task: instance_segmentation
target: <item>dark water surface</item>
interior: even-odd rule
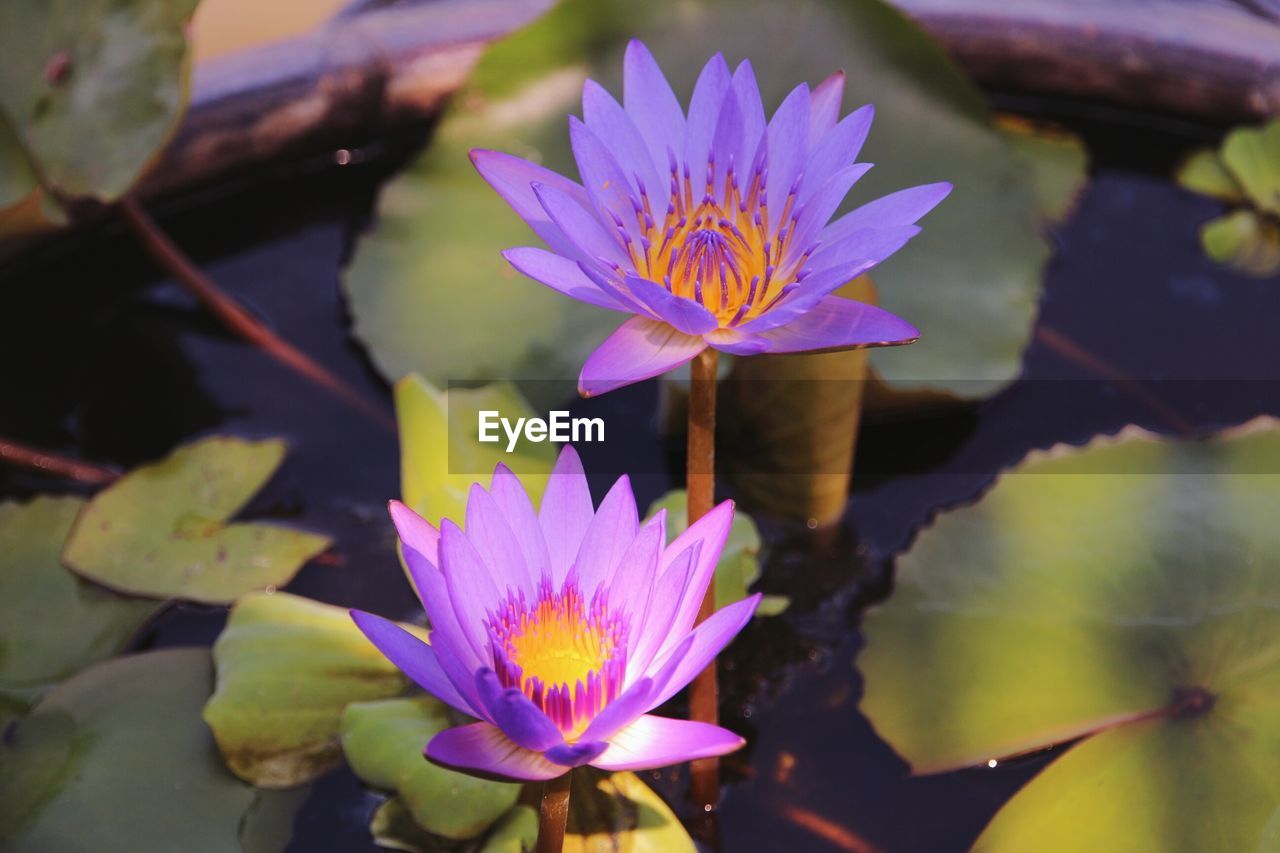
[[[854,666],[860,610],[891,591],[891,558],[937,510],[971,499],[1029,449],[1077,441],[1136,422],[1164,432],[1210,429],[1280,409],[1279,282],[1243,279],[1210,263],[1200,252],[1196,231],[1220,206],[1177,189],[1166,177],[1180,152],[1206,135],[1198,130],[1077,118],[1091,146],[1095,173],[1073,217],[1053,233],[1059,250],[1047,273],[1040,328],[1072,341],[1115,372],[1143,382],[1141,389],[1107,381],[1038,337],[1026,352],[1023,379],[993,400],[929,417],[868,422],[858,443],[859,475],[844,525],[820,535],[783,523],[761,520],[770,548],[761,589],[792,595],[793,608],[780,618],[756,620],[723,657],[725,723],[749,736],[749,747],[727,762],[722,832],[727,850],[841,850],[867,844],[890,851],[963,851],[1003,802],[1053,755],[997,766],[915,779],[856,709],[862,686]],[[324,531],[334,536],[336,559],[304,567],[290,591],[403,619],[417,607],[397,563],[385,502],[399,493],[396,438],[224,332],[176,286],[162,280],[121,228],[106,224],[0,270],[1,435],[123,468],[162,456],[178,444],[211,432],[288,437],[292,450],[283,468],[246,512]],[[332,371],[390,407],[389,392],[350,337],[338,281],[355,233],[368,219],[379,183],[409,149],[368,150],[364,165],[297,164],[289,173],[158,211],[173,234],[220,284]],[[645,383],[590,403],[610,423],[608,444],[583,448],[588,471],[615,470],[646,460],[635,486],[641,507],[674,484],[659,462],[670,453],[655,429],[656,383]],[[294,850],[375,850],[366,830],[375,799],[344,768],[321,780],[298,819]],[[183,605],[166,612],[140,642],[142,647],[211,643],[225,622],[225,609]],[[0,467],[0,498],[68,488],[68,484]],[[679,776],[655,774],[651,781],[678,804]],[[597,476],[592,485],[600,496],[613,475]]]

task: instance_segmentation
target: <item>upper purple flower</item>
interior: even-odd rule
[[[552,249],[515,248],[503,254],[519,271],[582,302],[634,314],[587,359],[579,380],[579,391],[590,396],[659,374],[690,360],[708,346],[734,354],[786,352],[910,343],[919,333],[911,324],[871,305],[830,295],[834,290],[887,258],[921,230],[914,223],[949,193],[951,184],[936,183],[900,191],[865,205],[828,224],[851,187],[871,166],[854,162],[867,135],[874,110],[867,105],[838,121],[844,85],[844,74],[833,75],[811,92],[805,83],[792,90],[768,122],[750,63],[745,61],[732,73],[719,53],[706,64],[694,89],[687,117],[646,46],[633,40],[626,50],[624,106],[591,80],[583,88],[583,119],[570,118],[570,139],[583,184],[511,155],[478,149],[471,154],[478,171]]]
[[[430,646],[386,619],[356,610],[351,614],[362,631],[391,661],[432,695],[481,722],[443,730],[426,745],[426,756],[434,761],[481,776],[529,780],[553,778],[585,763],[608,770],[637,770],[721,755],[742,746],[741,737],[711,724],[648,715],[683,687],[746,625],[760,600],[758,594],[723,608],[697,627],[693,624],[728,535],[734,507],[723,502],[666,546],[664,511],[641,526],[628,478],[620,478],[595,511],[577,453],[567,446],[558,459],[538,513],[513,473],[499,464],[488,491],[475,484],[468,499],[465,531],[446,519],[439,530],[397,501],[391,507],[408,568],[431,623]]]

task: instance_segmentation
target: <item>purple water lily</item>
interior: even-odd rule
[[[834,290],[887,258],[922,230],[914,224],[949,193],[951,184],[937,183],[904,190],[868,203],[829,223],[848,191],[871,165],[855,162],[873,119],[868,105],[839,120],[844,74],[835,74],[811,91],[806,84],[793,89],[767,123],[752,65],[744,61],[733,73],[718,53],[701,71],[686,115],[648,49],[636,40],[626,50],[623,106],[592,80],[583,87],[583,120],[570,117],[570,139],[583,184],[511,155],[478,149],[471,153],[479,172],[551,249],[514,248],[503,254],[521,273],[581,301],[633,315],[588,358],[579,378],[580,393],[591,396],[662,373],[692,359],[707,347],[739,355],[892,345],[911,342],[920,334],[910,323],[871,305],[831,295]]]
[[[391,507],[408,567],[431,624],[430,646],[384,618],[352,610],[359,628],[390,660],[429,693],[480,722],[441,731],[426,745],[426,757],[440,764],[487,777],[533,780],[553,778],[585,763],[608,770],[638,770],[725,754],[744,744],[739,736],[713,725],[648,714],[686,685],[747,624],[760,600],[757,595],[725,607],[694,629],[700,603],[726,541],[734,509],[730,502],[722,503],[667,546],[664,511],[641,525],[628,478],[620,478],[595,511],[577,453],[567,446],[558,460],[537,514],[515,474],[499,464],[488,491],[475,484],[468,498],[465,531],[446,519],[439,530],[397,501]]]

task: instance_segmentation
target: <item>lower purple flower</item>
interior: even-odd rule
[[[442,731],[427,744],[426,757],[442,765],[490,778],[546,780],[586,763],[607,770],[639,770],[728,753],[744,744],[740,737],[715,725],[649,715],[702,671],[753,616],[759,595],[729,605],[695,628],[697,612],[727,538],[734,506],[725,501],[666,546],[665,512],[641,525],[628,478],[621,477],[595,510],[577,454],[567,447],[559,458],[538,513],[513,472],[499,464],[489,490],[473,485],[466,511],[466,532],[446,519],[439,530],[397,501],[390,505],[407,564],[431,624],[430,646],[382,617],[352,610],[359,629],[395,664],[428,692],[479,722]]]

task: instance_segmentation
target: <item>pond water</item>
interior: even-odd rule
[[[770,549],[761,589],[792,596],[792,608],[780,617],[756,620],[721,658],[725,724],[749,736],[749,748],[728,760],[721,829],[726,850],[964,850],[1008,796],[1052,758],[1051,753],[990,767],[915,779],[856,709],[861,687],[855,667],[860,610],[891,592],[891,558],[937,510],[971,498],[1029,449],[1077,441],[1136,422],[1165,433],[1207,430],[1280,409],[1274,317],[1280,316],[1280,282],[1243,279],[1204,258],[1196,238],[1198,226],[1217,212],[1217,203],[1179,190],[1167,176],[1186,147],[1214,140],[1212,130],[1103,114],[1068,103],[1033,108],[1068,121],[1089,142],[1094,174],[1072,218],[1053,232],[1059,250],[1048,271],[1038,335],[1026,353],[1022,380],[992,400],[927,416],[869,419],[858,443],[859,474],[843,524],[819,534],[776,520],[760,519]],[[284,467],[246,511],[252,516],[282,518],[335,536],[334,552],[306,567],[289,588],[303,595],[401,618],[413,616],[416,603],[398,565],[384,502],[400,493],[396,437],[226,334],[176,286],[162,280],[120,227],[106,224],[0,270],[6,308],[0,316],[0,353],[9,367],[0,377],[0,434],[123,468],[161,456],[179,443],[210,432],[287,437],[292,449]],[[219,283],[333,372],[391,408],[389,393],[349,335],[338,279],[355,234],[368,221],[380,182],[409,156],[413,139],[366,151],[342,169],[323,157],[157,211],[173,235]],[[634,482],[641,507],[675,485],[662,462],[678,455],[656,431],[657,385],[650,381],[590,403],[610,424],[609,443],[583,448],[597,496],[624,466],[644,471]],[[344,768],[320,781],[298,819],[293,850],[375,850],[366,830],[374,800]],[[182,605],[168,610],[140,640],[140,647],[211,643],[225,620],[225,609]],[[31,474],[0,467],[0,498],[72,487]],[[679,775],[648,777],[679,809]]]

